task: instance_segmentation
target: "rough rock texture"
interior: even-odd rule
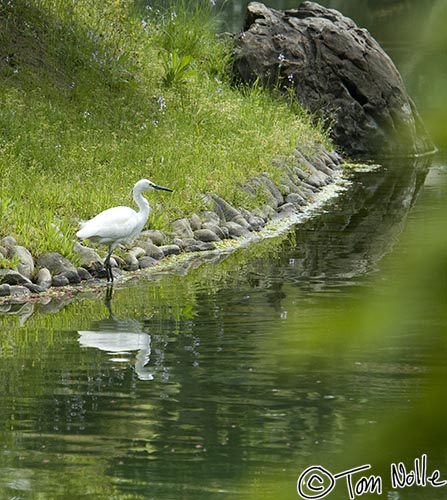
[[[10,295],[16,298],[23,298],[27,297],[32,293],[29,289],[24,286],[18,285],[12,285],[10,288]]]
[[[136,255],[130,252],[125,256],[124,263],[125,261],[124,268],[125,270],[129,271],[133,271],[138,270],[140,266],[139,263],[138,259]]]
[[[47,268],[53,276],[52,282],[53,286],[62,286],[66,284],[65,281],[68,283],[79,283],[80,279],[77,270],[70,261],[58,253],[54,252],[49,252],[40,255],[37,261],[38,268]]]
[[[139,258],[139,265],[141,269],[146,269],[144,268],[152,267],[157,264],[157,260],[151,257],[147,256],[142,256],[144,257]]]
[[[175,255],[177,255],[182,252],[179,246],[174,244],[169,244],[171,245],[163,245],[159,247],[162,252],[163,252],[164,256]]]
[[[196,214],[194,212],[189,219],[190,225],[193,231],[195,231],[201,229],[202,225],[200,217]]]
[[[46,268],[40,268],[38,272],[37,279],[36,281],[39,286],[44,289],[48,289],[51,286],[52,282],[52,277],[50,271]]]
[[[26,288],[32,293],[37,294],[41,293],[45,291],[45,289],[34,283],[27,283],[23,285]]]
[[[296,9],[283,12],[270,9],[260,3],[252,2],[248,7],[245,29],[236,39],[234,47],[234,69],[235,77],[245,82],[253,82],[258,78],[272,86],[278,86],[282,90],[290,86],[294,89],[297,97],[304,106],[330,123],[334,142],[342,148],[345,153],[352,157],[397,156],[433,151],[433,145],[413,103],[406,91],[402,80],[394,64],[367,30],[359,28],[354,22],[337,11],[323,7],[313,2],[304,2]]]
[[[220,230],[217,226],[216,231],[216,232],[209,228],[200,229],[195,231],[194,234],[195,238],[200,241],[205,242],[213,242],[218,241],[221,239],[216,233]]]
[[[55,252],[48,252],[40,255],[37,261],[38,268],[46,268],[53,274],[59,274],[68,271],[76,271],[76,269],[71,262],[60,254]]]
[[[13,256],[19,259],[17,266],[17,271],[21,274],[29,279],[33,278],[34,270],[34,261],[32,256],[28,249],[22,246],[17,245],[13,247]]]
[[[190,223],[187,219],[183,218],[184,219],[179,219],[175,221],[172,223],[172,227],[174,231],[179,237],[183,237],[192,238],[194,235]]]
[[[141,233],[141,234],[138,239],[142,238],[148,240],[146,239],[150,239],[153,244],[158,245],[162,245],[165,240],[166,237],[161,231],[157,230],[146,230]]]
[[[62,274],[58,274],[58,275],[53,276],[52,281],[52,286],[55,287],[60,287],[68,285],[70,282],[70,280],[66,276]]]
[[[93,277],[91,273],[86,269],[82,267],[78,268],[77,269],[78,275],[81,281],[87,281],[93,279]]]
[[[12,255],[12,250],[14,246],[17,246],[17,241],[11,236],[7,236],[0,239],[0,246],[4,247],[7,253],[11,252]]]
[[[159,260],[163,258],[164,256],[162,250],[151,242],[152,241],[146,241],[139,239],[138,241],[138,245],[144,249],[146,255],[154,259]]]
[[[91,249],[93,248],[86,247],[77,242],[74,246],[74,250],[78,255],[80,259],[81,265],[86,270],[94,272],[99,272],[104,268],[102,260],[95,250]]]
[[[23,285],[26,283],[32,283],[29,279],[17,271],[16,270],[12,270],[0,269],[0,284],[19,285]]]

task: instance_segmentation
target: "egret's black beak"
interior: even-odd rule
[[[154,186],[153,184],[154,189],[167,191],[169,192],[173,192],[173,189],[172,189],[165,187],[159,186],[154,184]]]

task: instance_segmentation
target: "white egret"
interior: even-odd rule
[[[129,243],[141,232],[145,225],[151,210],[149,204],[142,194],[143,191],[152,189],[172,192],[173,190],[169,188],[159,186],[146,179],[142,179],[137,182],[133,189],[133,197],[135,202],[139,208],[138,212],[129,207],[121,206],[108,209],[100,213],[93,218],[83,223],[76,236],[81,239],[87,239],[92,242],[107,245],[109,246],[109,251],[104,261],[106,271],[107,281],[113,282],[113,275],[111,267],[110,260],[112,253],[119,244],[124,243]]]

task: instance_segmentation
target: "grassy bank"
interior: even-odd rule
[[[318,142],[325,141],[325,135],[295,103],[281,102],[261,88],[246,89],[232,86],[228,75],[229,53],[228,43],[215,37],[216,19],[212,4],[191,2],[192,9],[182,2],[166,10],[138,6],[133,1],[117,0],[66,2],[62,0],[13,1],[0,9],[0,236],[11,235],[37,255],[45,251],[58,251],[70,257],[75,233],[79,222],[110,206],[133,203],[128,192],[138,179],[146,177],[176,190],[173,195],[153,195],[154,212],[150,224],[162,228],[176,218],[204,208],[200,193],[215,192],[237,205],[244,201],[242,192],[234,188],[261,171],[275,175],[272,159],[279,154],[286,154],[299,143],[308,152]]]

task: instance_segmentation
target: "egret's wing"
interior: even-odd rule
[[[105,210],[90,220],[84,223],[81,229],[77,232],[77,236],[82,239],[89,239],[105,244],[127,238],[135,229],[138,223],[137,213],[132,208],[120,206]]]

